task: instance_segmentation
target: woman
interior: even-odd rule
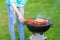
[[[23,26],[24,22],[24,5],[26,4],[27,0],[6,0],[7,9],[8,13],[9,25],[9,30],[11,38],[11,40],[16,40],[15,35],[14,29],[14,25],[16,22],[16,17],[18,19],[18,29],[20,37],[20,40],[24,40],[24,24]],[[16,15],[17,15],[18,16],[16,16]]]

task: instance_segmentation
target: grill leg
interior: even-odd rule
[[[41,35],[39,33],[35,33],[34,35],[33,33],[31,37],[30,35],[30,40],[44,40],[48,38],[43,35],[45,34]]]

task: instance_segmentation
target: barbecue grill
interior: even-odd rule
[[[51,27],[52,23],[49,19],[44,19],[47,20],[48,20],[48,24],[44,24],[39,26],[37,25],[25,22],[28,29],[29,30],[32,32],[32,36],[30,36],[30,40],[44,40],[48,38],[44,36],[44,32],[45,32]],[[33,18],[34,20],[36,19],[34,18]]]

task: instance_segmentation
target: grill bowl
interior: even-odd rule
[[[51,21],[47,19],[45,20],[48,20],[48,24],[43,25],[39,26],[33,24],[29,24],[26,22],[25,22],[28,29],[32,32],[36,33],[45,32],[51,27],[52,23]]]

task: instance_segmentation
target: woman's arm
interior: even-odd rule
[[[16,5],[15,4],[11,4],[12,7],[17,14],[19,18],[19,19],[22,23],[24,20],[24,18],[19,10],[18,10]]]
[[[20,21],[23,22],[24,20],[24,18],[21,13],[18,9],[16,5],[15,4],[16,0],[10,0],[11,4],[11,5],[13,9],[16,13],[17,14]]]

